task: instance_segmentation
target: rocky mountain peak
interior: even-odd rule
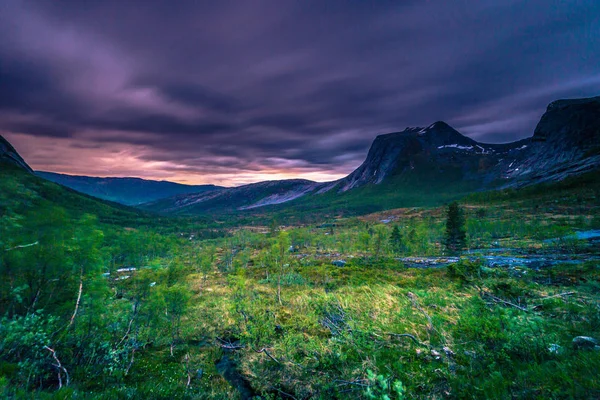
[[[577,147],[585,151],[591,147],[600,145],[600,96],[591,98],[562,100],[558,100],[549,104],[546,112],[542,117],[535,130],[533,138],[534,141],[547,141],[564,150],[570,151],[573,147]]]
[[[477,142],[461,134],[445,122],[438,121],[426,127],[407,128],[403,131],[376,136],[365,161],[361,166],[346,178],[342,180],[340,190],[345,191],[370,183],[377,184],[381,183],[384,179],[392,174],[402,170],[414,170],[414,161],[416,156],[437,154],[442,150],[453,150],[476,149]]]
[[[32,174],[33,170],[29,166],[18,153],[14,148],[5,138],[0,135],[0,162],[4,162],[19,166]]]

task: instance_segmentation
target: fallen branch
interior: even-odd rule
[[[290,394],[282,391],[279,389],[273,386],[270,387],[270,388],[275,390],[281,394],[282,395],[292,399],[297,400],[297,398]]]
[[[275,358],[268,352],[266,348],[262,348],[261,350],[253,350],[257,353],[263,353],[265,354],[274,361],[279,364],[280,364],[280,361],[279,361]]]
[[[488,293],[483,292],[482,297],[486,297],[497,303],[501,303],[518,309],[525,312],[530,312],[528,309],[516,304],[507,301]]]
[[[62,387],[62,382],[61,369],[64,373],[66,378],[66,386],[68,386],[70,382],[70,379],[68,373],[66,369],[61,363],[56,354],[55,350],[47,346],[42,347],[50,352],[51,352],[53,358],[56,362],[56,364],[51,364],[58,369],[58,373],[59,389],[63,388]]]
[[[543,297],[540,299],[543,300],[559,297],[568,296],[574,295],[577,292],[563,292],[565,293],[560,293],[555,295]]]
[[[431,318],[428,314],[420,305],[417,300],[417,296],[411,292],[410,291],[407,295],[411,301],[412,305],[416,308],[423,313],[423,314],[427,319],[429,324],[429,328],[427,329],[433,330],[435,329]]]
[[[218,337],[216,337],[217,340],[221,342],[221,343],[219,346],[224,349],[232,350],[236,350],[243,349],[246,347],[243,345],[237,345],[231,342],[226,341]]]
[[[406,333],[400,334],[388,332],[384,332],[384,334],[394,337],[403,338],[408,338],[415,342],[417,344],[421,346],[429,348],[430,346],[424,343],[417,339],[414,335]]]
[[[333,381],[335,382],[339,382],[341,383],[337,386],[352,385],[363,387],[370,387],[370,384],[360,383],[360,381],[365,381],[363,380],[358,379],[354,381],[335,380]]]
[[[24,245],[21,245],[15,246],[11,248],[6,249],[5,251],[11,251],[13,250],[25,248],[34,246],[39,244],[39,241],[36,241],[36,242]]]

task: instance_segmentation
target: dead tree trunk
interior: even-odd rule
[[[79,289],[77,298],[74,311],[69,323],[68,327],[71,327],[73,324],[79,308],[82,294],[83,284],[83,268],[81,268],[80,273],[80,278]]]

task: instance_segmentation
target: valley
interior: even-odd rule
[[[374,1],[76,1],[0,0],[0,400],[600,400],[600,72],[600,0]]]
[[[315,183],[299,180],[183,195],[153,203],[161,207],[132,208],[79,193],[38,177],[13,153],[0,170],[1,244],[0,323],[0,394],[10,398],[90,398],[119,399],[174,398],[240,399],[375,398],[592,398],[600,395],[598,378],[600,258],[600,178],[598,170],[576,172],[581,164],[593,165],[596,154],[572,156],[572,164],[562,164],[566,179],[535,179],[524,186],[522,176],[485,191],[471,184],[494,181],[465,170],[451,180],[438,184],[423,177],[449,173],[406,161],[416,169],[392,174],[381,181],[368,171],[370,161],[336,186],[349,189],[292,199],[287,190],[308,194]],[[458,200],[465,246],[454,252],[448,247],[449,201]],[[441,140],[439,157],[462,157],[464,149]],[[180,206],[188,210],[198,200],[202,213],[178,212]],[[363,187],[350,188],[366,176],[375,177]],[[392,145],[381,147],[404,163]],[[490,155],[476,153],[476,160]],[[377,165],[389,163],[384,156]],[[546,150],[535,150],[535,158]]]

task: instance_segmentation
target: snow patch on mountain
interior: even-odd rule
[[[454,148],[462,150],[472,150],[473,148],[473,146],[463,146],[456,144],[450,144],[452,145],[447,145],[439,146],[438,149],[450,148]]]
[[[316,187],[316,185],[309,185],[305,187],[300,187],[289,191],[284,193],[279,193],[268,196],[251,205],[239,207],[238,210],[247,210],[265,206],[285,203],[301,197],[313,191]]]

